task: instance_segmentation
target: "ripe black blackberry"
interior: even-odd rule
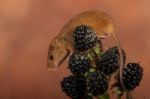
[[[66,77],[62,80],[60,84],[62,89],[65,94],[73,99],[82,99],[84,97],[85,93],[86,86],[85,79],[83,77],[79,76],[75,76],[69,75],[71,76]]]
[[[119,59],[120,55],[119,57],[119,51],[117,47],[113,47],[111,48],[110,48],[102,55],[100,59],[96,61],[96,66],[98,70],[102,71],[107,74],[111,74],[115,72],[119,67]],[[122,50],[123,54],[123,59],[125,64],[126,56],[124,50]]]
[[[85,74],[85,71],[86,73],[89,69],[91,64],[90,65],[90,61],[85,53],[77,52],[75,52],[70,56],[69,61],[69,67],[71,72],[76,75],[76,74],[80,74],[78,75],[82,74],[80,75]]]
[[[123,81],[125,86],[128,90],[132,90],[137,86],[138,86],[142,78],[143,74],[143,68],[139,65],[141,64],[135,63],[128,63],[126,67],[124,68],[123,75]]]
[[[74,43],[75,45],[74,46],[76,50],[83,51],[87,50],[95,46],[97,41],[96,33],[95,32],[90,26],[84,25],[80,25],[76,27],[74,31]]]
[[[105,93],[105,92],[108,88],[108,79],[106,75],[107,74],[103,74],[105,73],[98,71],[94,71],[96,72],[91,72],[88,77],[87,82],[87,90],[88,92],[93,94],[95,96],[100,95]]]

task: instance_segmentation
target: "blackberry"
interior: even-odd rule
[[[88,77],[87,80],[87,90],[88,92],[93,94],[95,96],[100,95],[105,93],[105,92],[108,88],[108,79],[106,75],[107,74],[103,74],[105,73],[98,71],[94,71],[96,72],[91,72]]]
[[[128,90],[132,90],[137,86],[138,86],[142,78],[143,74],[143,68],[139,65],[141,64],[135,63],[128,63],[126,67],[124,68],[123,75],[123,81],[125,86]]]
[[[71,72],[76,75],[77,74],[82,74],[80,75],[85,74],[85,72],[89,70],[91,63],[90,65],[90,61],[85,53],[77,52],[75,52],[70,56],[69,61],[69,67]]]
[[[74,40],[75,46],[74,46],[76,50],[83,51],[87,50],[95,46],[97,41],[96,33],[95,32],[90,26],[84,25],[80,25],[76,27],[74,31]]]
[[[120,63],[119,65],[119,59],[120,55],[119,57],[119,51],[117,47],[111,47],[113,48],[109,48],[101,57],[101,58],[96,61],[96,66],[98,70],[102,71],[107,74],[111,74],[115,72],[119,67]],[[123,61],[125,64],[126,56],[124,50],[122,50],[123,54],[123,60],[125,61]]]
[[[62,89],[65,94],[73,99],[82,99],[84,97],[85,93],[86,86],[85,79],[83,77],[79,76],[75,76],[69,75],[71,76],[66,77],[62,80],[60,84]]]

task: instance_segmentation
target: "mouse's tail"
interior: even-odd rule
[[[132,99],[132,95],[130,94],[129,90],[127,90],[124,84],[123,80],[122,76],[123,77],[124,64],[123,61],[123,54],[121,45],[117,36],[115,33],[111,33],[114,39],[119,50],[120,55],[119,53],[120,57],[120,63],[119,74],[119,78],[121,85],[121,86],[126,93],[126,99]]]

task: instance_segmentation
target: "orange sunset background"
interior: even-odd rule
[[[150,72],[150,27],[150,1],[148,0],[98,0],[1,0],[0,3],[0,99],[69,99],[61,90],[59,82],[63,79],[63,77],[68,75],[70,73],[66,68],[67,64],[66,60],[63,64],[57,71],[47,71],[47,58],[49,45],[53,37],[57,35],[65,23],[70,19],[77,14],[86,10],[95,9],[108,13],[113,19],[116,26],[116,30],[122,46],[125,50],[127,55],[128,61],[135,62],[140,62],[144,69],[144,74],[143,79],[139,87],[134,91],[133,95],[134,99],[150,99],[150,88],[149,84],[150,78],[149,76]],[[115,99],[113,95],[111,99]]]

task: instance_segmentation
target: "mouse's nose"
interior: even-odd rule
[[[48,70],[53,70],[54,68],[54,70],[58,68],[58,63],[53,61],[48,60],[47,66]]]

